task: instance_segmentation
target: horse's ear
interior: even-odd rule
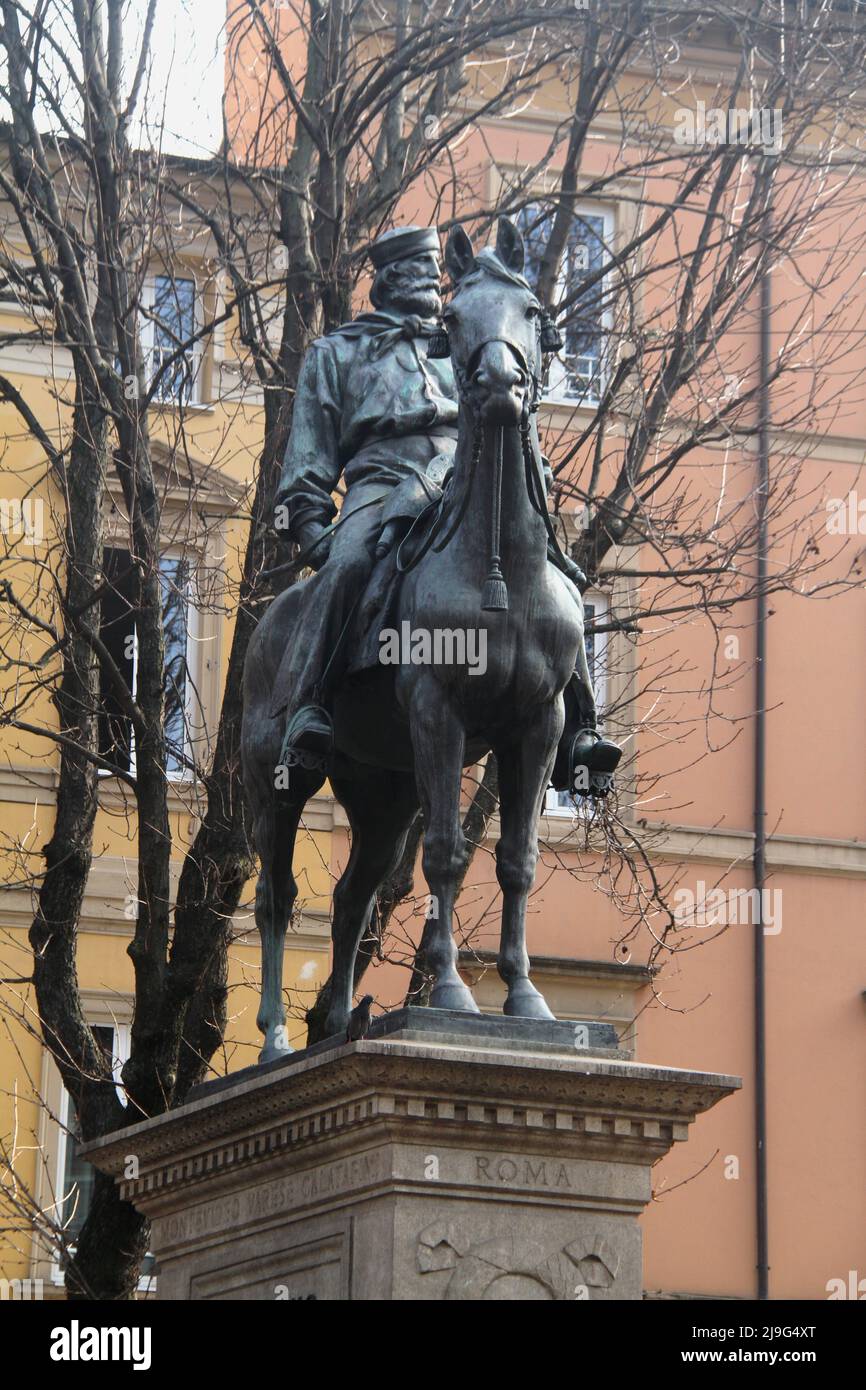
[[[456,226],[451,232],[446,243],[445,258],[445,263],[452,281],[456,285],[472,267],[474,263],[474,254],[471,241],[469,237],[462,227]]]
[[[501,217],[498,222],[496,244],[495,250],[499,259],[508,269],[517,274],[522,274],[525,263],[525,249],[522,235],[516,224],[506,217]]]

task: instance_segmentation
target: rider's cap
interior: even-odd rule
[[[370,249],[370,259],[377,270],[388,264],[409,258],[425,252],[440,252],[439,234],[435,227],[424,228],[416,226],[409,226],[386,231],[374,242]]]

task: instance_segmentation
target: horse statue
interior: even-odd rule
[[[576,589],[547,561],[552,535],[535,415],[541,390],[544,314],[522,273],[525,253],[519,229],[503,217],[495,245],[476,254],[463,228],[452,230],[444,257],[454,287],[433,352],[451,354],[459,398],[458,439],[453,468],[438,513],[427,529],[417,524],[401,545],[399,587],[393,600],[391,623],[398,631],[473,632],[487,644],[485,669],[455,663],[384,665],[345,678],[333,699],[334,748],[328,776],[351,827],[351,855],[333,894],[333,967],[324,1035],[345,1037],[352,1000],[354,962],[381,884],[398,862],[419,804],[424,817],[423,870],[436,910],[425,923],[420,952],[421,967],[432,980],[431,1007],[479,1013],[471,992],[459,975],[452,923],[456,893],[468,858],[460,805],[462,772],[493,750],[499,765],[501,835],[496,848],[496,873],[503,896],[498,970],[507,987],[504,1014],[549,1020],[554,1016],[530,978],[524,923],[538,855],[538,823],[564,722],[563,693],[576,667],[591,692],[583,642],[583,605]],[[260,864],[254,911],[264,953],[262,991],[257,1023],[264,1036],[262,1062],[289,1051],[282,993],[283,942],[298,890],[292,871],[293,848],[304,806],[325,782],[320,768],[292,767],[288,789],[274,786],[283,730],[268,708],[276,673],[287,645],[305,640],[298,621],[301,582],[274,598],[251,641],[246,663],[242,749],[244,782]]]

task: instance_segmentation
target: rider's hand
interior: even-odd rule
[[[323,534],[328,531],[327,527],[318,522],[309,521],[300,527],[295,538],[304,557],[305,565],[315,570],[319,570],[325,563],[329,556],[332,537],[332,533]],[[306,553],[311,547],[315,547],[310,555]],[[315,542],[321,538],[320,542],[317,546]]]

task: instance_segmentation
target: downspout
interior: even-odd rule
[[[758,434],[757,525],[757,556],[754,805],[754,842],[753,869],[757,900],[754,937],[754,1047],[756,1182],[756,1257],[758,1300],[768,1300],[769,1289],[766,1076],[766,995],[763,896],[766,874],[766,706],[768,528],[767,519],[769,484],[769,421],[770,329],[772,308],[770,270],[764,267],[760,282],[759,407]],[[766,237],[769,243],[772,226],[768,209]]]

